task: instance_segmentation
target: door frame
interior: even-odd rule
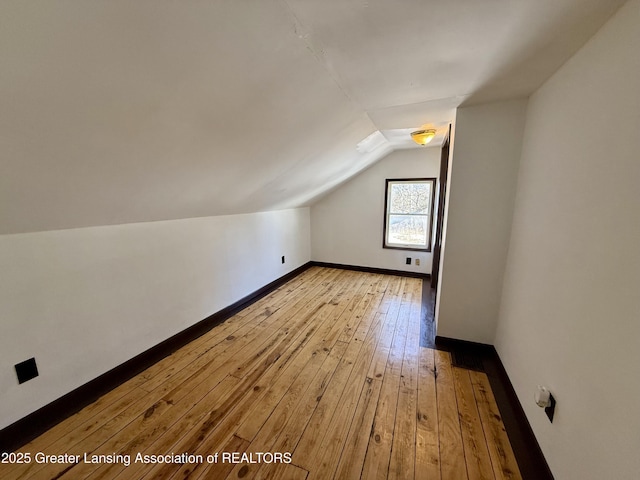
[[[436,220],[436,228],[433,249],[433,258],[431,278],[431,287],[437,290],[437,286],[438,282],[440,265],[443,230],[443,226],[445,207],[449,162],[451,129],[451,124],[449,124],[449,128],[442,146],[440,162],[440,171],[438,181],[438,208]]]

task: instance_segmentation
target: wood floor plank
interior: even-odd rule
[[[459,417],[450,356],[449,352],[435,351],[434,354],[437,374],[436,381],[440,454],[441,474],[443,479],[468,479],[465,461]]]
[[[306,370],[315,371],[324,361],[331,351],[317,348],[315,342],[305,345],[300,352],[300,359],[306,358],[307,362],[300,362],[297,357],[291,357],[295,362],[284,367],[282,375],[270,385],[264,385],[263,394],[258,401],[246,406],[245,411],[237,414],[238,419],[237,434],[243,438],[253,440],[262,426],[280,402],[296,378]]]
[[[438,422],[438,414],[436,394],[436,376],[434,351],[426,348],[421,348],[419,352],[418,393],[416,439],[416,457],[415,461],[416,467],[416,480],[441,479]]]
[[[179,371],[184,364],[188,364],[191,360],[184,361],[185,357],[198,357],[205,353],[224,340],[234,340],[230,337],[242,336],[242,332],[238,330],[249,325],[249,329],[254,328],[271,315],[284,306],[291,305],[307,291],[318,286],[313,284],[306,284],[305,280],[316,277],[318,279],[329,279],[336,274],[327,270],[312,270],[311,272],[307,271],[273,292],[262,302],[257,302],[243,310],[233,317],[172,354],[146,370],[138,376],[138,385],[148,390],[154,389],[157,385],[143,385],[150,380],[160,374],[167,376],[168,372]]]
[[[367,399],[363,398],[361,403],[362,394],[369,395],[378,394],[380,390],[367,388],[373,380],[365,376],[370,365],[380,338],[379,334],[387,317],[382,314],[378,313],[360,350],[338,403],[339,407],[334,412],[324,437],[319,445],[319,454],[315,457],[317,469],[309,469],[310,478],[327,479],[332,478],[337,467],[346,443],[351,425],[354,421],[358,422],[357,408],[360,403],[366,409]]]
[[[402,285],[400,278],[396,278],[391,282],[380,306],[379,312],[386,314],[385,325],[378,344],[378,348],[371,363],[367,376],[371,378],[382,379],[386,370],[389,353],[397,326],[397,322],[401,304],[401,296],[400,289]],[[393,308],[389,307],[393,304]]]
[[[201,368],[199,372],[195,376],[200,377],[207,374],[211,380],[218,380],[230,372],[233,372],[233,368],[242,357],[238,356],[238,348],[226,348],[221,355],[211,358],[207,364]],[[159,387],[165,389],[179,381],[181,377],[175,377],[170,381],[166,382]],[[248,349],[240,348],[239,352],[254,351],[261,346],[254,343],[253,347]],[[296,336],[292,334],[288,339],[291,340]],[[194,363],[199,366],[199,361]],[[195,381],[201,381],[198,377]],[[195,377],[192,377],[188,380],[190,381]],[[184,372],[185,376],[189,372]],[[242,346],[242,343],[237,344]]]
[[[372,323],[375,319],[375,309],[371,306],[381,301],[385,293],[375,292],[373,301],[363,305],[364,311],[356,314],[360,318],[360,322],[351,338],[348,348],[326,392],[314,413],[307,427],[294,452],[295,463],[304,467],[306,462],[313,456],[317,445],[322,439],[322,435],[326,431],[345,384],[357,359],[363,342],[359,340],[370,328]]]
[[[314,332],[307,332],[314,335],[307,335],[307,339],[312,336],[309,342],[308,349],[315,348],[324,352],[331,352],[335,344],[326,339],[333,338],[335,342],[335,336],[328,335],[334,328],[335,318],[340,318],[341,314],[345,307],[339,303],[333,304],[325,305],[321,312],[319,312],[315,319],[318,324],[318,328]],[[247,416],[247,420],[238,428],[237,433],[241,437],[249,440],[253,439],[268,417],[275,408],[286,391],[282,389],[270,388],[266,396]]]
[[[246,417],[250,419],[255,419],[255,415],[247,414],[247,408],[253,403],[263,403],[257,401],[265,390],[256,384],[251,389],[247,388],[245,394],[237,397],[234,405],[230,406],[231,410],[225,411],[223,415],[209,421],[200,428],[197,442],[193,444],[193,439],[191,439],[190,451],[201,453],[206,453],[206,448],[203,452],[203,445],[219,445],[232,434],[235,427],[241,418]],[[268,369],[275,373],[279,371],[275,368],[279,361],[283,366],[292,358],[291,355],[272,355],[277,361]],[[172,468],[168,466],[156,467],[155,478],[166,478],[172,474]],[[304,337],[301,344],[297,347],[293,341],[293,335],[287,339],[292,344],[294,353],[299,350],[300,345],[308,344],[309,337],[301,334],[300,337]],[[287,388],[299,372],[295,372],[294,376],[288,379],[283,376],[283,387]],[[318,326],[312,323],[307,326],[308,331],[316,331]],[[268,376],[262,372],[258,372],[263,382],[268,382]],[[331,308],[335,306],[326,304],[322,307]],[[309,362],[307,366],[312,368],[315,363]],[[317,359],[321,359],[321,355],[317,355]],[[290,366],[299,368],[296,364]]]
[[[482,480],[494,478],[489,452],[476,402],[475,397],[468,370],[453,367],[453,376],[458,408],[463,444],[468,475],[470,480]]]
[[[306,480],[308,477],[308,471],[291,464],[278,464],[274,465],[270,465],[261,472],[260,480]]]
[[[250,389],[249,394],[238,400],[236,407],[240,405],[245,407],[251,403],[246,401],[253,396],[257,398],[259,390],[256,389],[257,385]],[[222,431],[218,428],[218,436],[213,435],[210,440],[215,444],[220,437],[223,438],[227,435],[231,433],[229,429],[229,433]],[[246,414],[246,411],[240,410],[236,408],[238,418]],[[288,358],[286,355],[281,357],[278,354],[278,361],[284,360]],[[226,422],[232,425],[234,425],[233,418],[231,422]],[[294,347],[294,351],[298,349],[298,347]],[[251,414],[248,418],[254,418]],[[263,376],[263,378],[265,381],[267,377]],[[214,427],[213,430],[215,431],[217,427]],[[285,385],[289,384],[286,381]],[[221,427],[221,424],[217,425]],[[292,380],[287,380],[289,382]],[[227,420],[225,417],[225,421]]]
[[[275,311],[290,302],[292,295],[298,295],[305,292],[310,288],[325,281],[327,277],[336,273],[330,269],[315,267],[311,267],[299,275],[253,304],[245,308],[235,316],[241,317],[253,315],[257,312],[261,312],[267,309],[271,309]]]
[[[319,465],[326,464],[326,457],[337,455],[335,447],[338,440],[336,435],[346,427],[340,417],[354,408],[358,399],[352,396],[359,394],[363,382],[367,372],[379,338],[378,332],[382,329],[382,316],[377,314],[375,308],[382,300],[383,295],[376,295],[380,298],[371,303],[363,315],[360,324],[350,342],[346,353],[311,420],[294,453],[294,463],[310,471],[311,477],[317,473],[310,470],[309,464]],[[323,453],[323,460],[318,457],[317,450]],[[340,412],[336,416],[336,408],[340,403]],[[331,436],[325,441],[327,435]]]
[[[246,332],[250,332],[271,314],[269,311],[269,315],[257,315],[253,317],[244,317],[239,321],[227,322],[220,326],[215,335],[204,335],[188,345],[180,349],[143,372],[139,377],[137,386],[148,391],[152,391],[164,383],[171,380],[174,376],[184,372],[185,367],[194,367],[194,361],[202,365],[213,355],[225,349],[237,338],[241,338]],[[178,376],[176,381],[180,382],[182,377]],[[240,345],[233,345],[239,350]]]
[[[114,452],[119,452],[131,443],[130,439],[134,437],[136,445],[143,445],[148,441],[155,438],[161,431],[176,420],[170,415],[164,415],[173,409],[166,401],[160,400],[151,406],[149,409],[133,418],[127,425],[94,449],[86,452],[89,456],[98,455],[108,455]],[[66,473],[67,478],[85,479],[95,471],[102,465],[98,463],[92,463],[82,462]],[[167,416],[171,418],[165,423],[160,423],[161,420],[165,420]]]
[[[246,396],[256,396],[258,391],[256,383],[265,373],[277,364],[281,356],[281,351],[270,353],[267,357],[263,359],[256,369],[241,382],[236,391],[220,408],[213,412],[192,429],[192,433],[184,437],[180,443],[180,448],[184,451],[195,452],[200,448],[203,442],[220,424],[227,415],[242,402]],[[168,478],[175,472],[175,468],[170,465],[165,465],[154,468],[154,478]],[[289,343],[294,340],[295,334],[289,337]],[[222,438],[230,436],[232,432],[230,432]]]
[[[259,322],[244,325],[232,335],[225,337],[224,349],[220,351],[220,344],[216,344],[217,349],[213,347],[200,354],[190,365],[191,369],[205,366],[214,360],[221,363],[223,359],[235,365],[238,359],[247,358],[254,352],[259,350],[261,344],[267,340],[263,334],[267,328],[272,327],[272,333],[277,331],[293,318],[302,315],[306,315],[315,308],[322,304],[325,297],[331,294],[331,285],[318,285],[312,290],[313,294],[310,299],[302,295],[292,298],[291,303]],[[172,381],[179,384],[189,372],[172,366],[164,372],[151,378],[141,386],[149,391],[156,389],[165,382]],[[247,348],[242,354],[238,353]],[[328,277],[333,280],[334,276]]]
[[[420,310],[418,300],[421,294],[421,282],[412,279],[407,284],[407,288],[403,297],[403,303],[399,315],[407,324],[407,336],[405,344],[399,388],[396,417],[388,475],[388,479],[402,479],[413,478],[415,474],[416,431],[418,372],[418,361],[420,326]]]
[[[407,336],[407,322],[399,316],[401,305],[401,297],[396,296],[396,301],[391,304],[387,316],[397,318],[393,339],[389,352],[383,380],[382,389],[377,407],[366,456],[362,472],[362,478],[371,479],[387,479],[394,430],[402,364]],[[398,294],[401,295],[407,280],[402,278],[402,286]]]
[[[95,448],[125,425],[136,416],[150,408],[159,398],[150,397],[144,390],[136,388],[113,404],[53,443],[43,449],[29,450],[32,452],[41,451],[46,454],[58,454],[83,455],[85,451],[90,451]],[[34,462],[9,472],[3,472],[3,479],[49,478],[60,474],[68,466],[63,464],[39,463]]]
[[[470,377],[473,386],[477,407],[479,411],[492,463],[495,478],[500,479],[521,479],[521,475],[505,429],[486,374],[472,371]]]
[[[339,283],[334,295],[329,294],[325,298],[328,305],[322,305],[318,311],[312,311],[308,314],[303,310],[297,314],[299,318],[298,322],[301,328],[305,326],[311,319],[320,324],[324,323],[328,317],[339,318],[339,314],[344,310],[352,295],[354,286],[359,288],[359,283],[362,283],[362,279],[356,279],[350,282],[350,277],[346,277],[341,283]],[[234,376],[242,377],[258,363],[261,355],[264,355],[278,347],[274,346],[278,343],[278,336],[289,335],[293,333],[287,328],[279,328],[270,343],[266,343],[261,350],[241,364],[237,366],[233,374]],[[341,301],[345,302],[341,306]]]
[[[241,454],[245,452],[249,446],[249,442],[234,435],[232,435],[228,442],[221,446],[220,445],[205,441],[199,450],[205,459],[207,455],[215,453],[219,454],[217,462],[211,464],[206,462],[202,463],[189,464],[185,464],[180,467],[173,476],[171,480],[186,479],[195,479],[199,478],[206,479],[221,479],[226,477],[234,467],[234,463],[225,460],[221,455],[225,453]]]
[[[286,446],[273,447],[280,435],[288,429],[293,435],[302,430],[323,394],[336,368],[346,349],[346,344],[340,343],[327,357],[318,370],[306,369],[296,378],[251,443],[248,451],[253,453],[271,451],[286,452]],[[232,471],[227,478],[242,478],[248,480],[254,478],[260,468],[265,466],[260,464],[240,463]]]
[[[247,462],[168,463],[103,463],[0,465],[1,479],[123,480],[136,479],[234,479],[341,480],[521,478],[486,375],[451,367],[449,353],[419,347],[422,281],[418,279],[313,266],[221,324],[118,387],[28,444],[21,451],[67,454],[161,455],[186,452],[205,456],[214,452],[261,453],[292,453],[292,463]]]
[[[208,436],[204,437],[207,443],[213,445],[222,445],[226,439],[235,434],[238,427],[244,420],[250,417],[249,411],[257,405],[261,403],[267,388],[260,385],[256,385],[259,389],[252,389],[248,394],[244,396],[221,422],[212,429]],[[323,351],[318,354],[310,357],[301,371],[296,371],[299,366],[298,364],[295,369],[292,365],[283,371],[274,384],[274,390],[278,390],[281,388],[288,389],[293,381],[300,375],[306,375],[306,371],[317,371],[328,353]],[[302,357],[307,358],[307,355],[302,354]]]
[[[72,432],[81,427],[84,423],[86,429],[87,422],[99,415],[106,409],[115,405],[119,405],[123,410],[129,401],[120,402],[126,395],[130,394],[136,389],[135,380],[133,379],[120,385],[102,396],[94,402],[50,429],[18,450],[16,451],[25,452],[33,452],[42,451],[58,440],[65,438]],[[113,408],[103,418],[114,414]],[[2,472],[8,474],[8,469]],[[119,410],[117,406],[114,410]]]
[[[283,354],[263,376],[250,392],[241,399],[230,413],[214,430],[211,434],[219,444],[229,435],[235,432],[245,434],[249,438],[253,438],[255,433],[261,426],[295,379],[307,369],[317,370],[330,352],[328,349],[319,348],[320,342],[319,338],[304,335],[300,341],[289,346],[289,350]],[[310,325],[309,330],[317,330]],[[249,428],[248,433],[242,427]]]
[[[134,421],[128,426],[106,442],[93,453],[102,453],[107,454],[115,451],[133,456],[137,453],[144,451],[153,444],[160,437],[170,430],[189,413],[193,413],[208,403],[208,399],[219,397],[232,389],[239,383],[237,379],[227,376],[219,382],[205,381],[204,379],[187,394],[177,401],[173,401],[170,394],[162,400],[171,407],[165,412],[150,411],[145,413],[141,422],[142,429]],[[85,478],[94,479],[113,478],[122,469],[122,465],[117,464],[94,466],[94,471]],[[79,469],[73,472],[75,477],[83,470]],[[130,429],[140,428],[138,432],[134,433]]]
[[[173,448],[180,440],[184,436],[199,424],[205,418],[222,405],[236,390],[240,381],[234,377],[228,376],[208,393],[203,399],[190,409],[186,410],[180,418],[166,431],[155,438],[151,438],[151,444],[138,446],[130,453],[140,453],[144,455],[159,455],[178,451]],[[125,469],[118,470],[111,476],[104,476],[104,478],[118,478],[125,480],[132,478],[143,478],[154,466],[142,463],[133,463]]]
[[[359,479],[361,476],[377,405],[382,387],[382,380],[369,377],[367,377],[361,393],[359,399],[355,412],[344,446],[341,452],[340,459],[336,471],[335,478],[346,479]]]
[[[390,283],[390,279],[371,275],[369,279],[366,292],[359,296],[353,304],[348,306],[347,311],[349,315],[345,317],[346,324],[344,326],[338,340],[349,343],[355,334],[358,327],[362,322],[362,317],[369,308],[372,302],[382,303],[387,292],[387,287]]]
[[[379,399],[382,389],[382,380],[386,366],[392,341],[394,336],[400,305],[390,311],[389,307],[392,302],[388,299],[399,297],[400,281],[389,285],[389,292],[380,304],[385,304],[384,313],[379,312],[385,319],[383,328],[366,377],[366,382],[361,393],[355,415],[350,427],[337,469],[336,478],[360,478],[368,449]]]
[[[269,447],[274,451],[291,453],[295,448],[318,404],[324,395],[328,385],[347,348],[348,344],[341,342],[337,342],[328,355],[303,397],[298,404],[295,410],[289,412],[285,409],[280,414],[284,414],[285,425],[276,431],[270,426],[265,424],[256,437],[255,445],[260,445],[264,448],[268,443],[261,440],[265,437],[275,441]],[[268,420],[273,424],[272,418],[278,418],[278,412],[274,411]]]
[[[204,442],[210,434],[239,402],[244,396],[252,392],[256,381],[264,371],[257,370],[253,375],[241,380],[224,400],[217,405],[215,409],[210,409],[204,416],[199,418],[195,425],[188,430],[180,439],[171,446],[169,451],[178,452],[199,452]],[[153,467],[145,478],[164,479],[168,479],[172,477],[180,467],[180,465],[170,464],[158,464]],[[276,357],[265,359],[262,368],[266,371],[269,367],[276,359]]]
[[[348,343],[356,328],[360,323],[362,316],[359,312],[365,312],[370,302],[375,296],[381,284],[386,285],[388,280],[373,274],[368,274],[362,277],[362,281],[357,288],[355,288],[343,311],[334,321],[334,325],[324,337],[323,341],[326,345],[330,346],[339,341],[343,343]],[[349,331],[345,336],[345,331]]]

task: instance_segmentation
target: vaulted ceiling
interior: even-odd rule
[[[623,0],[221,0],[157,1],[3,0],[0,11],[0,234],[272,210],[306,205],[393,150],[411,147],[407,132],[425,124],[438,129],[437,146],[460,105],[529,95],[580,47],[622,5]]]

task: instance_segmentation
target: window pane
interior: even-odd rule
[[[390,187],[390,198],[389,213],[404,214],[402,213],[423,214],[428,214],[428,210],[430,197],[430,183],[393,183]]]
[[[428,216],[389,215],[389,220],[387,244],[394,244],[411,245],[422,246],[426,246],[427,242]]]

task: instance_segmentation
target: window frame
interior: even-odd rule
[[[436,177],[426,177],[424,178],[403,178],[385,179],[385,186],[384,209],[383,239],[382,247],[386,249],[390,249],[412,251],[431,252],[432,248],[433,221],[433,217],[435,198]],[[387,229],[389,222],[389,216],[393,214],[389,212],[390,194],[390,185],[398,183],[431,183],[431,188],[427,218],[427,238],[426,247],[421,247],[405,245],[392,244],[388,244],[387,239]]]

